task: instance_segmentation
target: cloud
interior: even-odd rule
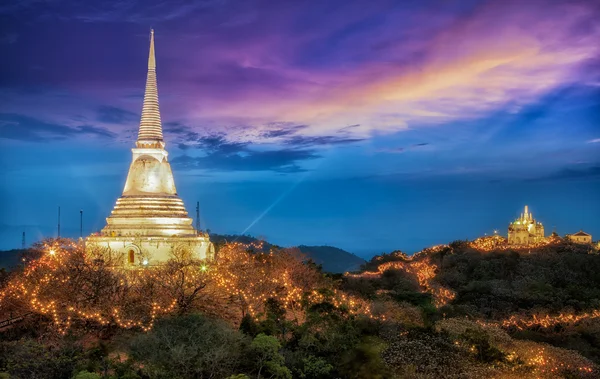
[[[417,144],[413,144],[406,148],[404,147],[381,148],[380,148],[375,151],[377,152],[384,153],[397,154],[404,153],[410,150],[418,149],[419,148],[430,145],[429,143],[415,143]]]
[[[114,138],[115,134],[105,129],[89,125],[69,126],[47,122],[21,115],[16,114],[2,113],[0,116],[0,138],[14,140],[40,142],[51,140],[61,140],[86,135],[104,138]]]
[[[174,142],[180,149],[185,150],[197,146],[197,141],[201,138],[199,133],[192,128],[186,125],[179,122],[168,122],[163,124],[163,130],[166,134],[170,135],[169,141]]]
[[[600,138],[595,138],[597,139],[588,140],[587,143],[600,143]]]
[[[403,153],[405,152],[405,148],[401,147],[397,147],[393,148],[381,148],[376,150],[376,152],[385,153],[398,154]]]
[[[247,150],[247,143],[234,142],[230,142],[226,140],[224,136],[220,135],[213,135],[199,138],[198,143],[198,147],[206,151],[210,154],[214,154],[227,155],[239,153]]]
[[[266,138],[266,139],[282,137],[286,137],[299,132],[308,127],[308,125],[291,125],[288,123],[271,123],[270,126],[272,125],[276,128],[267,130],[262,133],[262,137]]]
[[[190,132],[190,128],[187,126],[181,123],[177,122],[167,122],[163,123],[163,128],[165,132],[167,132],[175,134],[186,134]]]
[[[206,60],[207,53],[188,56],[197,66],[183,70],[190,80],[180,88],[191,95],[177,107],[191,119],[199,116],[220,119],[233,115],[251,120],[255,129],[263,129],[260,124],[276,118],[307,126],[299,135],[331,135],[348,125],[357,125],[344,130],[356,138],[367,138],[375,132],[390,133],[407,129],[409,125],[440,124],[453,120],[479,118],[508,106],[518,109],[567,84],[597,81],[600,70],[586,64],[600,53],[600,9],[584,1],[556,2],[540,8],[542,2],[488,1],[468,9],[449,9],[444,16],[432,12],[429,6],[417,7],[405,26],[398,22],[406,17],[406,9],[392,9],[383,17],[375,5],[365,8],[362,14],[349,3],[328,23],[317,17],[310,30],[299,36],[282,22],[269,25],[245,24],[236,31],[247,35],[211,34],[212,42],[201,36],[197,36],[198,43],[211,52],[212,62]],[[297,6],[291,8],[298,13],[278,13],[284,21],[302,15]],[[242,139],[249,131],[233,130],[229,137]],[[266,21],[261,13],[256,22]],[[193,108],[192,103],[207,105]],[[266,132],[253,134],[258,138]]]
[[[307,136],[297,135],[310,126],[302,124],[298,125],[289,123],[269,123],[264,126],[265,130],[261,131],[259,136],[250,136],[246,135],[246,141],[233,141],[224,133],[201,136],[199,133],[193,132],[193,128],[180,123],[165,123],[166,130],[176,136],[176,142],[181,150],[186,150],[192,148],[200,149],[211,152],[217,151],[225,154],[245,151],[252,142],[259,142],[263,144],[281,144],[301,148],[348,144],[364,141],[364,138],[358,138],[334,136]],[[241,130],[250,129],[250,126],[242,126]]]
[[[37,13],[38,17],[115,23],[114,32],[103,34],[103,41],[115,51],[111,62],[98,59],[99,51],[94,43],[85,44],[79,39],[61,38],[76,45],[78,49],[62,52],[66,61],[75,61],[75,54],[86,57],[86,70],[66,70],[63,66],[47,67],[41,78],[54,83],[69,83],[73,91],[103,97],[103,102],[116,108],[101,109],[99,117],[114,124],[139,118],[139,114],[121,114],[117,110],[130,109],[131,82],[122,80],[144,70],[133,67],[144,62],[147,39],[133,34],[122,22],[148,24],[150,20],[170,21],[157,28],[156,41],[162,116],[176,115],[180,125],[165,126],[165,132],[178,136],[174,142],[184,148],[194,145],[199,136],[223,132],[229,141],[310,145],[339,145],[431,124],[443,124],[456,120],[481,118],[502,109],[521,109],[564,85],[597,85],[600,79],[600,67],[596,57],[600,56],[600,8],[589,1],[481,1],[468,6],[449,1],[438,7],[423,1],[408,7],[403,3],[349,1],[313,2],[233,2],[213,0],[197,2],[152,0],[148,3],[135,0],[109,2],[91,7],[86,2],[24,1],[0,6],[0,13],[19,15]],[[7,72],[19,72],[21,81],[38,79],[28,71],[15,69],[25,57],[13,57]],[[90,83],[89,72],[110,72],[115,79]],[[50,62],[32,47],[28,59]],[[117,65],[123,55],[139,61],[134,65]],[[81,23],[71,23],[67,30],[76,30]],[[298,25],[312,25],[299,30]]]
[[[186,155],[179,156],[173,159],[172,163],[177,166],[184,169],[204,169],[220,171],[272,171],[282,173],[294,173],[307,171],[298,164],[301,161],[315,159],[321,157],[313,151],[309,150],[281,149],[280,150],[266,151],[245,150],[243,154],[239,153],[224,154],[216,152],[210,153],[205,156],[199,157],[193,157]]]
[[[286,139],[284,143],[289,145],[300,146],[309,146],[330,145],[334,145],[349,144],[364,141],[364,138],[348,138],[333,136],[293,136],[293,137]]]
[[[89,125],[80,125],[82,126],[77,126],[74,128],[78,134],[79,133],[93,135],[101,137],[110,138],[114,138],[116,135],[106,129],[93,126]]]
[[[189,15],[193,12],[211,8],[218,8],[224,3],[220,0],[203,0],[189,1],[183,0],[155,1],[150,5],[145,1],[128,0],[106,1],[91,7],[87,4],[72,0],[71,1],[55,0],[46,1],[40,0],[24,0],[10,1],[0,7],[0,14],[26,14],[35,19],[76,20],[91,23],[133,22],[146,25],[152,22],[176,20]]]
[[[129,111],[119,108],[111,106],[100,106],[97,111],[97,121],[109,124],[124,124],[129,123],[138,119],[139,115]]]
[[[355,128],[357,128],[361,126],[360,124],[352,124],[354,125],[349,125],[344,127],[340,129],[339,128],[339,132],[346,132],[350,131]]]
[[[596,165],[581,169],[565,168],[552,174],[542,177],[533,180],[539,181],[542,180],[561,180],[584,179],[600,179],[600,165]]]
[[[0,37],[0,44],[13,44],[17,42],[18,40],[19,35],[16,33],[7,33]]]
[[[197,157],[185,154],[172,159],[173,164],[184,169],[203,169],[221,171],[272,171],[282,173],[293,173],[307,171],[298,164],[302,161],[315,159],[321,157],[314,150],[289,148],[259,151],[251,148],[249,143],[234,142],[228,141],[223,135],[212,135],[199,138],[193,145],[182,144],[178,145],[182,150],[197,149],[205,155]]]

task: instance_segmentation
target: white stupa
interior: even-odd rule
[[[107,224],[100,233],[90,236],[85,240],[88,246],[96,245],[124,253],[126,264],[134,266],[159,264],[171,258],[174,251],[180,252],[184,251],[196,258],[205,259],[213,258],[214,250],[207,235],[195,229],[182,201],[178,196],[163,137],[157,89],[155,52],[154,47],[154,33],[152,29],[150,37],[150,47],[147,79],[140,125],[136,147],[132,149],[133,157],[123,192],[107,220]]]

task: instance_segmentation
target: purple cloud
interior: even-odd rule
[[[82,114],[114,133],[121,133],[123,121],[135,127],[135,116],[140,112],[147,44],[145,28],[122,26],[119,32],[107,33],[103,22],[155,23],[159,89],[165,130],[169,133],[169,121],[178,120],[180,130],[172,129],[177,143],[187,147],[190,141],[217,133],[234,142],[291,143],[311,140],[316,144],[351,142],[426,124],[440,124],[455,120],[479,118],[506,107],[518,110],[562,85],[598,83],[599,67],[590,64],[600,53],[600,8],[587,1],[525,2],[479,1],[471,5],[433,1],[416,6],[381,0],[366,4],[362,1],[309,3],[301,2],[185,2],[148,4],[132,0],[103,4],[97,9],[82,4],[62,7],[58,2],[14,4],[0,8],[0,14],[32,13],[37,5],[41,6],[38,16],[82,23],[93,31],[83,37],[67,29],[61,36],[69,49],[56,48],[52,57],[26,43],[33,37],[19,33],[19,50],[6,56],[21,65],[25,56],[46,66],[35,72],[12,66],[5,71],[38,83],[50,83],[75,100],[67,105],[64,93],[53,98],[27,93],[8,98],[3,110],[21,113],[24,105],[36,101],[38,118],[60,122],[76,103]],[[98,116],[97,109],[107,104],[124,112]],[[342,130],[345,138],[331,138]],[[62,31],[50,28],[51,35]],[[75,23],[74,29],[85,27]]]

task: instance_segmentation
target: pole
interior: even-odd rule
[[[60,238],[60,205],[58,208],[58,238]]]
[[[82,238],[83,232],[83,210],[80,210],[80,238]]]
[[[199,212],[199,201],[197,201],[196,212],[196,229],[199,233],[200,229],[200,225]]]
[[[22,236],[22,249],[25,249],[26,245],[26,242],[25,231],[23,231]]]

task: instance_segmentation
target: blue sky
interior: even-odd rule
[[[62,235],[79,236],[79,210],[84,209],[84,234],[100,229],[123,188],[138,125],[143,93],[149,28],[156,28],[157,70],[163,127],[178,190],[193,217],[196,201],[200,201],[202,225],[217,233],[248,233],[282,245],[331,244],[363,256],[396,249],[415,251],[430,245],[501,231],[527,204],[549,232],[570,233],[583,229],[599,238],[600,228],[600,7],[595,1],[460,1],[395,2],[391,1],[276,2],[249,1],[159,2],[118,1],[92,7],[78,2],[41,2],[30,0],[0,5],[0,47],[4,52],[0,67],[0,163],[3,173],[0,189],[0,249],[19,247],[23,230],[29,242],[56,234],[56,207],[62,206]]]

